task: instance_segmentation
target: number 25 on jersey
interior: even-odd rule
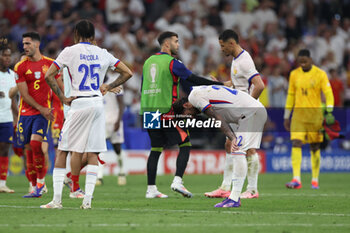
[[[84,73],[83,76],[82,82],[80,83],[79,88],[80,91],[86,91],[91,90],[91,87],[94,90],[98,90],[99,88],[100,79],[99,75],[96,71],[96,69],[100,69],[101,68],[100,64],[93,64],[89,65],[89,66],[85,64],[81,64],[78,68],[78,71]]]

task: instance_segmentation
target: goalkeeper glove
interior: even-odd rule
[[[333,116],[332,112],[327,112],[325,116],[325,120],[327,125],[331,125],[334,124],[335,120],[334,116]]]

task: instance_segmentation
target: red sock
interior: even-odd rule
[[[37,176],[34,166],[33,161],[33,154],[31,150],[26,150],[27,162],[27,170],[29,177],[30,175],[30,177],[29,181],[30,180],[32,184],[32,186],[36,186],[36,182]]]
[[[72,190],[70,191],[74,192],[80,188],[79,183],[79,175],[71,175],[72,183],[73,183],[72,186]]]
[[[5,180],[7,179],[8,165],[9,160],[8,157],[0,157],[0,180]]]
[[[42,151],[41,146],[42,143],[39,141],[31,140],[30,143],[31,148],[33,152],[34,164],[38,179],[42,179],[44,178],[46,173],[45,170],[45,157]]]
[[[70,173],[69,171],[66,175],[67,177],[71,179],[72,177],[71,171]]]

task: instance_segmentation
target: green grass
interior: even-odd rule
[[[290,178],[290,174],[264,174],[259,176],[259,186],[260,198],[252,200],[243,200],[241,208],[227,209],[217,209],[212,207],[222,199],[207,199],[202,193],[215,189],[221,181],[222,175],[185,175],[185,186],[196,195],[191,199],[186,199],[170,190],[172,176],[158,176],[157,183],[160,191],[169,195],[169,199],[145,199],[146,183],[146,176],[127,176],[128,185],[121,187],[116,185],[116,177],[105,177],[103,186],[96,187],[91,210],[80,210],[81,200],[69,199],[68,189],[64,187],[63,200],[64,209],[40,209],[39,205],[48,203],[52,198],[52,177],[47,177],[49,193],[38,199],[24,199],[20,196],[26,193],[28,186],[25,176],[12,176],[8,178],[8,186],[16,190],[16,194],[0,194],[0,232],[93,232],[192,232],[286,232],[350,232],[350,182],[350,173],[339,174],[321,174],[320,179],[321,190],[312,190],[310,186],[310,178],[308,174],[303,175],[303,188],[299,190],[288,190],[283,186]],[[81,176],[81,182],[83,187],[85,176]]]

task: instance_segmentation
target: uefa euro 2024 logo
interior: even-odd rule
[[[158,109],[156,112],[144,112],[143,117],[143,128],[146,129],[160,129],[161,127],[161,122],[160,118],[161,114]]]

